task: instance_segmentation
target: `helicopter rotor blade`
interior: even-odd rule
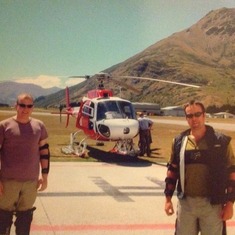
[[[178,85],[191,87],[196,88],[200,88],[200,86],[186,83],[177,82],[164,80],[152,78],[145,77],[129,76],[119,76],[122,78],[128,78],[137,79],[142,80],[140,79],[145,80],[154,81],[167,83],[174,84]]]
[[[129,88],[127,89],[131,90],[136,93],[140,93],[140,90],[137,89],[132,86],[127,84],[122,81],[120,81],[112,77],[111,76],[111,80],[115,83],[125,88]]]
[[[83,78],[88,79],[92,77],[91,75],[85,75],[81,76],[77,75],[79,76],[76,75],[74,76],[69,76],[69,78]]]

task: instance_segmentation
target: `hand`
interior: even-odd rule
[[[171,201],[166,201],[165,206],[165,211],[168,216],[170,216],[174,214],[174,210],[173,205]]]
[[[3,184],[0,180],[0,196],[2,196],[4,191]]]
[[[233,216],[233,203],[229,201],[224,205],[224,206],[222,210],[222,212],[221,216],[223,221],[225,221],[231,219]]]
[[[44,191],[47,187],[47,178],[41,178],[38,180],[37,189],[39,191]]]

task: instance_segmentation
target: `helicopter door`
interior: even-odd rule
[[[93,118],[94,112],[94,106],[93,102],[87,101],[86,101],[82,107],[82,111],[81,116],[79,121],[79,125],[83,130],[86,134],[91,135],[93,131],[93,126],[94,128],[93,122],[90,120]]]

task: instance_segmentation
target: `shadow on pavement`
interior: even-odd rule
[[[88,156],[93,158],[100,162],[112,163],[115,164],[125,166],[142,167],[146,167],[150,166],[155,163],[150,159],[151,160],[144,159],[143,159],[140,157],[136,157],[124,155],[119,154],[110,152],[104,151],[100,149],[94,148],[96,147],[87,146],[88,152]]]

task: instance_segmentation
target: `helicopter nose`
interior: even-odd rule
[[[124,118],[126,119],[106,119],[99,122],[98,123],[97,128],[98,132],[101,136],[110,140],[130,139],[135,137],[138,133],[139,128],[139,124],[137,120],[133,119],[128,119]]]
[[[123,130],[123,134],[129,134],[130,132],[130,128],[129,127],[125,127]]]

